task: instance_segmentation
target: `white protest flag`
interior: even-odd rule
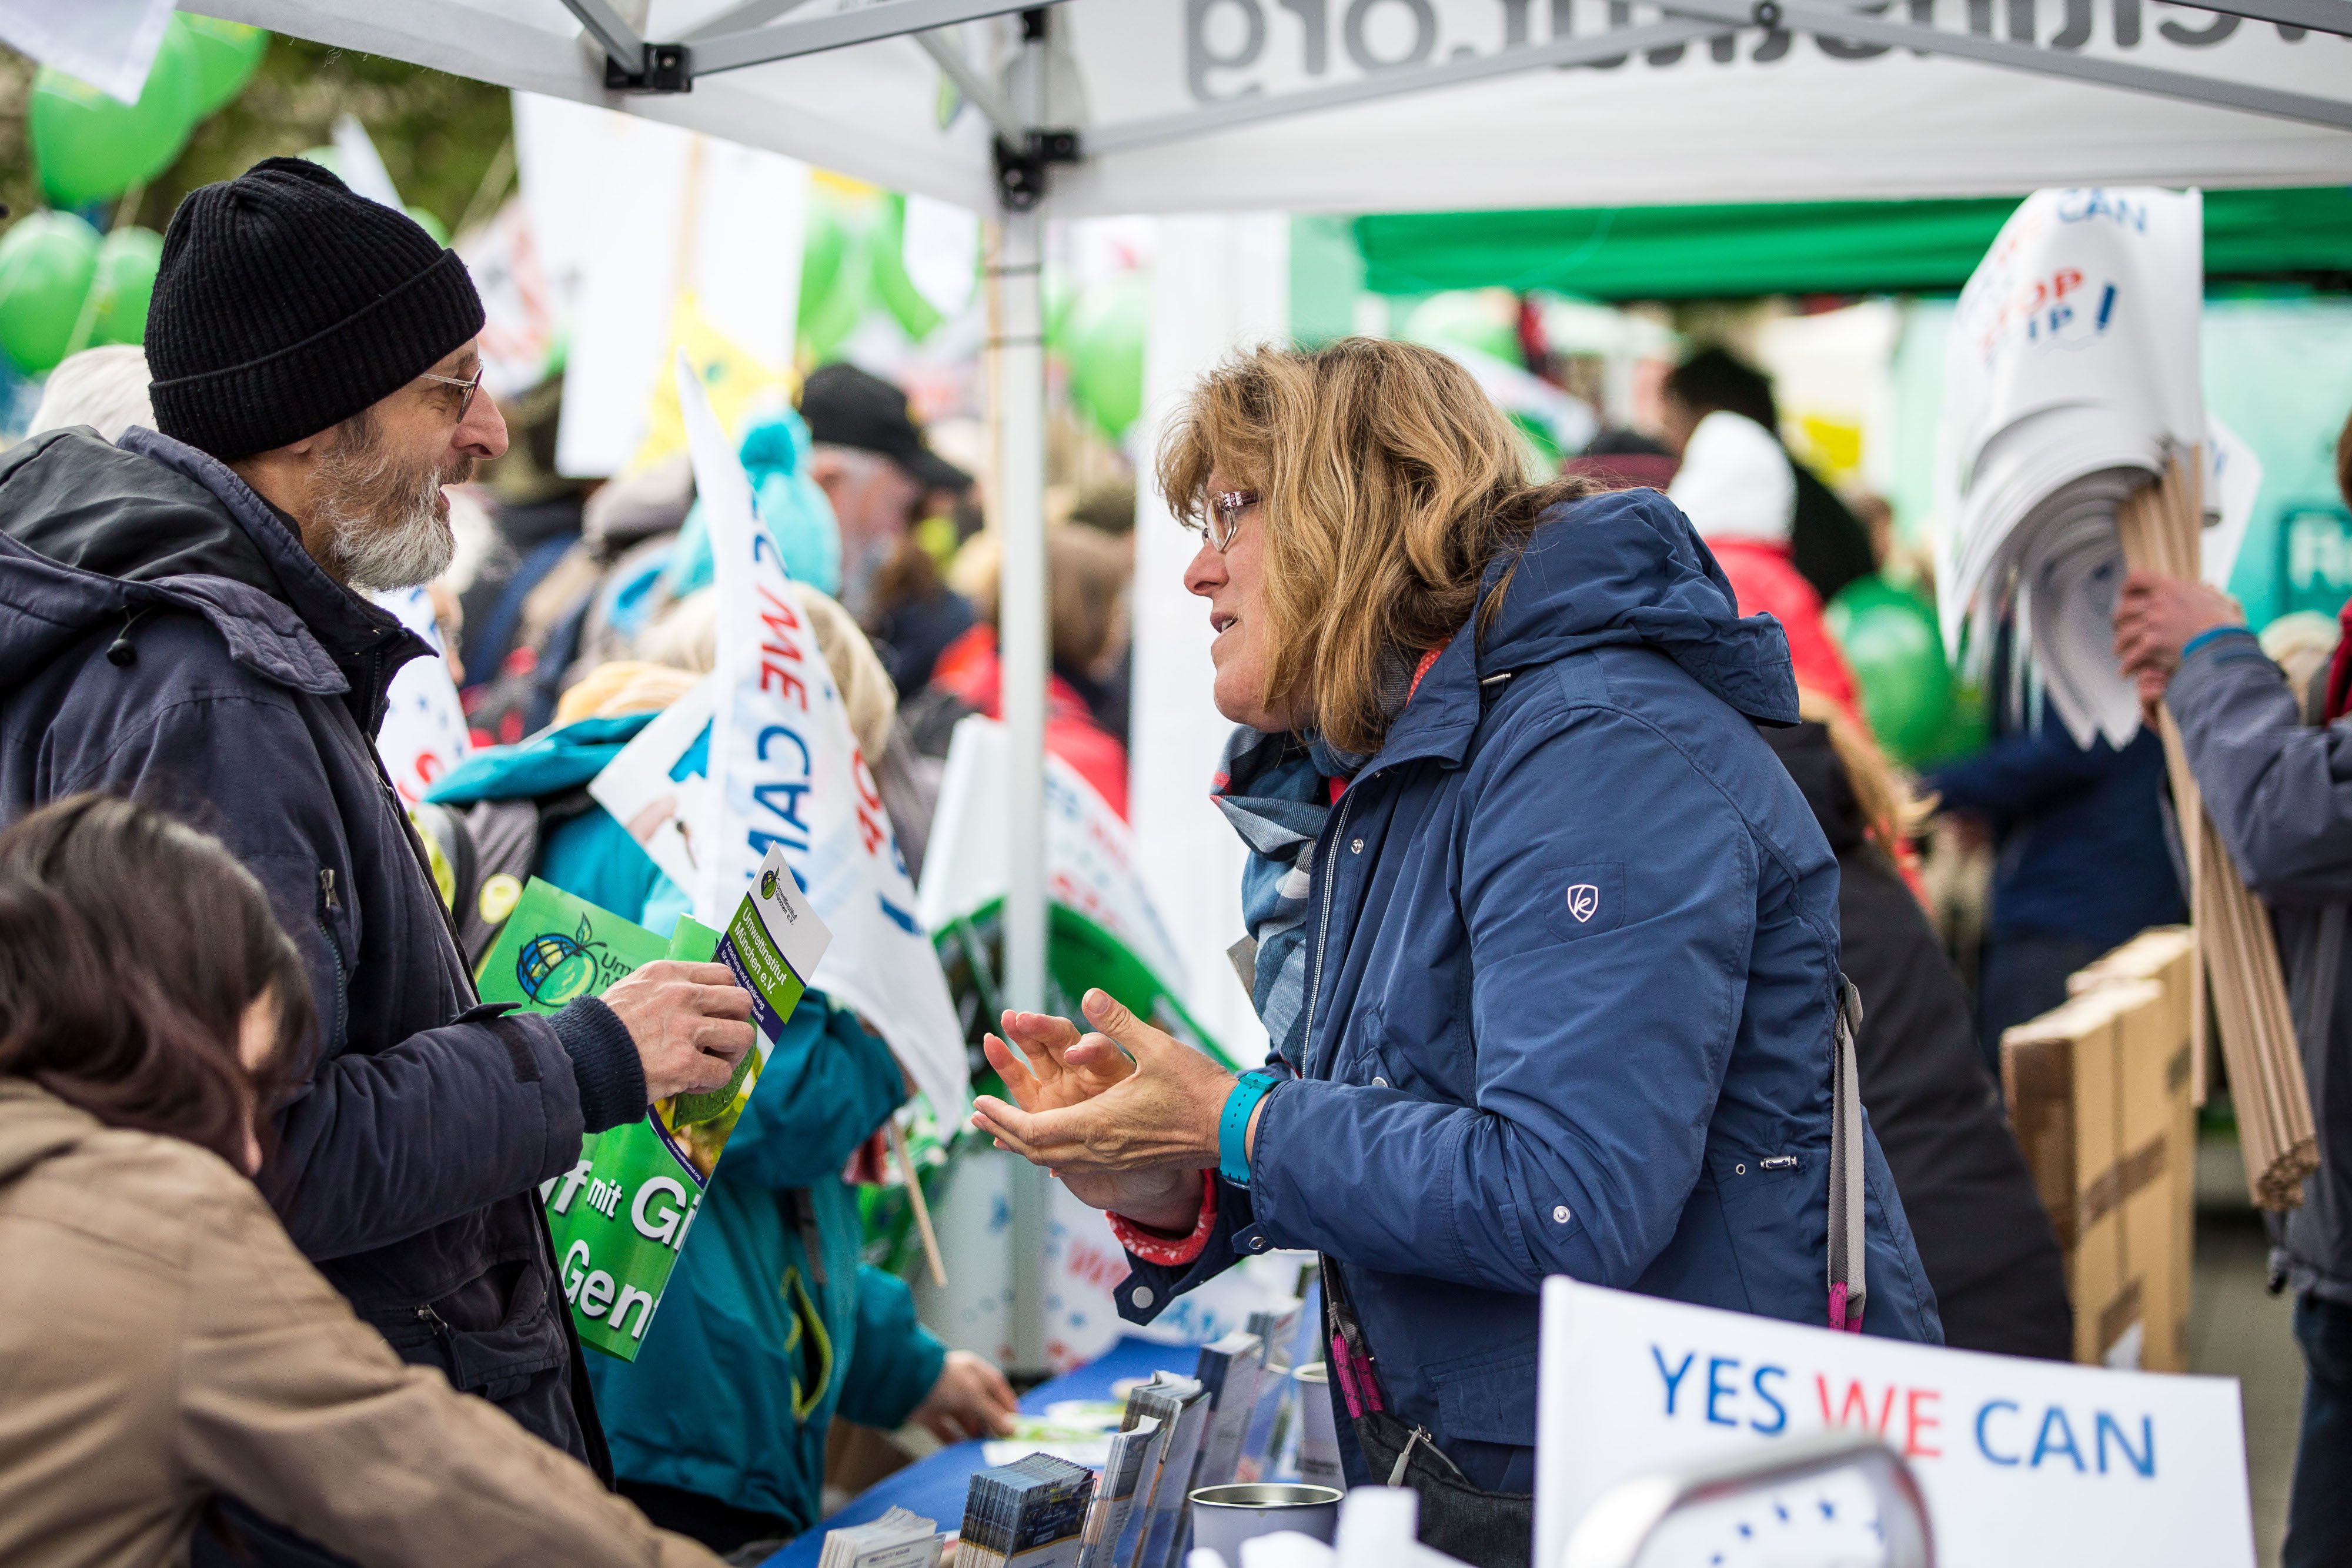
[[[2208,429],[2201,388],[2201,194],[2150,189],[2078,189],[2038,191],[2013,213],[1963,291],[1955,315],[1938,463],[1938,590],[1948,648],[1958,653],[1963,624],[1976,623],[1975,655],[1985,657],[2003,612],[2013,612],[2019,646],[2078,746],[2102,736],[2119,747],[2137,733],[2139,703],[2111,656],[2112,611],[2125,570],[2113,522],[2116,505],[2164,472],[2171,455],[2227,441]]]
[[[1556,1564],[1599,1497],[1621,1483],[1842,1428],[1875,1436],[1906,1459],[1929,1513],[1937,1561],[1968,1568],[2003,1564],[2197,1564],[2200,1568],[2253,1568],[2253,1538],[2238,1383],[2233,1379],[2116,1371],[1897,1342],[1606,1290],[1555,1276],[1543,1289],[1536,1440],[1535,1563]],[[1671,1521],[1643,1563],[1876,1563],[1885,1559],[1874,1511],[1850,1478],[1827,1477],[1734,1500]]]
[[[1163,987],[1181,996],[1188,987],[1182,961],[1138,873],[1133,831],[1076,768],[1048,752],[1045,771],[1045,857],[1050,902],[1087,915],[1129,950]],[[1007,810],[1008,737],[1003,724],[974,714],[960,721],[953,733],[942,776],[920,893],[919,915],[935,932],[1003,898],[1010,882],[1009,845],[1001,826]]]
[[[388,774],[405,803],[415,804],[472,750],[470,736],[460,699],[446,659],[442,636],[428,588],[418,586],[377,594],[374,602],[391,612],[434,649],[434,655],[412,659],[395,673],[387,694],[387,708],[375,742]]]
[[[960,1124],[966,1111],[969,1079],[961,1030],[936,954],[915,913],[917,901],[873,775],[859,749],[836,687],[766,529],[757,522],[749,479],[711,409],[690,361],[678,355],[677,387],[699,497],[709,517],[719,601],[714,712],[709,739],[709,799],[716,814],[694,894],[698,915],[712,925],[741,898],[771,845],[781,846],[792,871],[835,938],[811,981],[837,1003],[859,1012],[887,1043],[943,1125]]]

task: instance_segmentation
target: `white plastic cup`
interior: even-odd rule
[[[1350,1568],[1410,1568],[1421,1549],[1417,1545],[1419,1495],[1408,1488],[1369,1485],[1347,1490],[1333,1543],[1337,1563]]]
[[[1302,1415],[1298,1469],[1301,1483],[1346,1490],[1336,1431],[1326,1363],[1318,1362],[1296,1368],[1292,1375],[1298,1385],[1298,1402]]]
[[[1241,1563],[1243,1542],[1281,1531],[1295,1531],[1328,1544],[1336,1533],[1342,1494],[1338,1488],[1318,1485],[1258,1482],[1228,1484],[1198,1489],[1190,1493],[1192,1548],[1216,1552],[1228,1565]]]

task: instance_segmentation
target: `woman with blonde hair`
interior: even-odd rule
[[[1835,861],[1803,799],[1754,727],[1799,716],[1786,641],[1769,618],[1739,619],[1726,580],[1680,511],[1653,490],[1591,495],[1580,480],[1530,484],[1512,427],[1453,361],[1415,346],[1358,338],[1316,351],[1261,349],[1207,376],[1162,445],[1159,478],[1173,509],[1203,535],[1185,585],[1209,602],[1218,709],[1243,726],[1229,747],[1216,800],[1249,847],[1242,956],[1274,1048],[1265,1070],[1234,1077],[1095,991],[1083,1001],[1092,1035],[1062,1019],[1011,1014],[989,1050],[1014,1100],[980,1099],[975,1122],[1112,1216],[1133,1268],[1116,1295],[1124,1315],[1144,1321],[1242,1255],[1293,1247],[1319,1251],[1349,1476],[1414,1487],[1428,1543],[1477,1563],[1525,1563],[1529,1546],[1539,1284],[1552,1273],[1699,1304],[1914,1340],[1939,1339],[1937,1313],[1888,1172],[1854,1103],[1839,965]],[[1772,1427],[1772,1405],[1748,1390],[1739,1417]]]

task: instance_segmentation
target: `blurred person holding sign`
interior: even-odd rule
[[[2321,1169],[2305,1180],[2301,1204],[2286,1213],[2271,1261],[2273,1281],[2295,1290],[2294,1332],[2306,1361],[2307,1379],[2283,1562],[2289,1568],[2340,1563],[2352,1535],[2352,1104],[2337,1093],[2348,1082],[2336,1073],[2352,1051],[2352,638],[2338,643],[2326,674],[2316,723],[2306,722],[2301,695],[2265,654],[2235,600],[2210,585],[2137,570],[2126,578],[2115,610],[2115,653],[2147,706],[2160,705],[2173,722],[2210,815],[2248,884],[2270,906],[2316,1127]],[[2336,446],[2336,482],[2352,501],[2352,421],[2347,421]]]
[[[1161,449],[1160,482],[1174,510],[1204,536],[1185,585],[1210,603],[1218,708],[1235,722],[1216,798],[1249,847],[1238,960],[1275,1046],[1265,1070],[1235,1077],[1095,990],[1083,1002],[1091,1034],[1063,1019],[1009,1013],[987,1049],[1016,1103],[981,1097],[974,1124],[1111,1213],[1133,1269],[1115,1297],[1139,1322],[1242,1257],[1281,1247],[1321,1253],[1343,1460],[1351,1481],[1396,1479],[1420,1493],[1423,1542],[1478,1564],[1528,1559],[1539,1286],[1551,1274],[1795,1322],[1935,1343],[1941,1328],[1891,1176],[1861,1117],[1838,955],[1836,862],[1802,796],[1753,727],[1799,717],[1786,639],[1769,619],[1738,619],[1728,584],[1681,512],[1652,490],[1593,496],[1581,479],[1530,484],[1511,426],[1454,361],[1412,345],[1353,338],[1316,352],[1265,349],[1226,364],[1198,386]]]

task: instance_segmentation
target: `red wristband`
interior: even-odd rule
[[[1199,1217],[1191,1233],[1179,1239],[1151,1230],[1115,1212],[1107,1215],[1115,1237],[1129,1252],[1141,1260],[1163,1266],[1189,1265],[1202,1256],[1216,1219],[1216,1183],[1213,1171],[1202,1170],[1203,1193]]]

